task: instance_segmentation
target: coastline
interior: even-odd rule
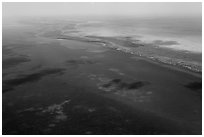
[[[74,40],[78,41],[95,43],[100,44],[109,48],[130,54],[143,59],[147,61],[151,61],[153,63],[159,64],[166,67],[169,67],[176,70],[186,72],[191,74],[195,76],[201,77],[202,73],[202,68],[201,66],[197,66],[185,61],[176,61],[169,58],[166,60],[162,60],[165,58],[163,57],[159,58],[154,56],[143,55],[143,51],[137,52],[139,46],[143,47],[147,46],[147,48],[152,48],[152,47],[140,42],[139,43],[131,42],[133,41],[128,41],[129,42],[128,45],[125,45],[127,41],[126,40],[121,44],[121,41],[117,41],[117,37],[115,38],[116,37],[111,38],[94,36],[86,36],[82,37],[72,36],[65,35],[67,36],[62,35],[62,36],[57,37],[57,39]],[[166,52],[172,51],[170,52],[179,52],[182,54],[186,54],[186,51],[176,51],[171,49],[165,48],[160,48],[158,49],[162,49]],[[190,53],[188,52],[189,57],[190,55],[189,54],[197,54],[195,53]],[[112,39],[116,41],[116,42],[109,40]],[[129,47],[134,47],[134,49],[133,50]],[[156,48],[158,48],[157,46]]]

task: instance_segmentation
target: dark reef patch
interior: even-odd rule
[[[91,64],[95,64],[95,61],[84,59],[69,59],[71,60],[67,60],[66,63],[68,65],[80,65]]]
[[[146,85],[150,83],[149,82],[143,81],[130,82],[130,83],[122,81],[121,79],[114,79],[106,83],[104,83],[101,85],[102,89],[106,89],[106,91],[110,91],[121,90],[132,90],[141,88]]]
[[[188,83],[188,84],[184,86],[192,90],[197,90],[202,89],[202,82],[190,82],[192,83]]]
[[[117,83],[121,82],[121,79],[113,79],[112,82]]]
[[[65,70],[66,69],[62,69],[58,68],[59,69],[49,69],[43,70],[39,72],[27,75],[25,75],[12,79],[8,79],[10,80],[3,81],[3,85],[2,89],[3,93],[7,91],[9,91],[16,87],[16,86],[20,86],[19,85],[31,82],[37,81],[41,79],[42,77],[53,74],[62,74]]]
[[[16,66],[20,64],[25,62],[29,62],[30,60],[27,56],[23,55],[20,56],[7,58],[8,59],[3,59],[2,64],[2,68],[4,69]]]
[[[130,89],[137,89],[145,85],[147,83],[140,81],[136,82],[134,82],[129,84],[127,88]]]

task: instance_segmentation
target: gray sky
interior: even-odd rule
[[[22,3],[18,2],[20,3],[3,3],[3,17],[8,16],[12,17],[13,16],[40,16],[61,15],[84,15],[82,16],[89,15],[96,15],[115,16],[113,15],[122,16],[137,16],[135,17],[142,16],[201,16],[202,12],[201,5],[203,4],[199,3],[166,3],[168,2],[160,3],[148,3],[150,2],[142,3],[98,3],[100,2],[92,3],[91,2],[85,3],[55,3],[51,2],[47,3],[31,3],[33,2],[26,3]]]

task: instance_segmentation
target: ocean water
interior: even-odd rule
[[[162,47],[170,48],[176,50],[184,50],[197,53],[202,53],[202,21],[200,17],[179,17],[181,18],[175,17],[163,17],[161,18],[125,18],[101,20],[91,20],[81,23],[81,22],[76,25],[76,27],[80,33],[84,35],[101,36],[106,36],[110,37],[121,36],[130,37],[133,39],[140,40],[143,42],[154,45]]]
[[[7,24],[3,26],[2,48],[3,74],[3,91],[2,107],[3,123],[2,134],[201,134],[202,122],[202,97],[201,99],[202,81],[201,76],[197,77],[187,73],[159,65],[143,58],[129,54],[125,54],[93,42],[87,41],[83,41],[79,34],[89,35],[116,36],[129,36],[136,39],[148,39],[141,33],[135,33],[143,27],[136,28],[136,22],[130,20],[126,23],[121,21],[111,21],[80,22],[74,27],[71,21],[56,21],[54,18],[53,21],[46,20],[44,21],[40,20],[35,22],[32,20],[25,20],[28,22]],[[76,33],[75,39],[58,39],[63,31]],[[169,41],[162,41],[161,36],[151,43],[163,45],[170,45],[177,42]],[[152,48],[148,46],[144,46],[147,50],[139,49],[149,54]],[[164,54],[169,57],[176,55],[168,50],[170,55]],[[75,27],[80,31],[75,31]],[[108,38],[110,41],[115,39]],[[154,54],[158,55],[157,50]],[[195,59],[190,56],[191,60]],[[160,49],[158,53],[162,53]]]

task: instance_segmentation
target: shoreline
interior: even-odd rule
[[[128,48],[118,45],[111,41],[106,40],[106,38],[103,39],[103,36],[101,40],[100,38],[101,38],[100,36],[98,40],[98,37],[92,36],[79,37],[75,36],[69,36],[65,35],[67,36],[58,37],[57,39],[70,40],[92,43],[96,43],[100,44],[105,47],[109,48],[126,53],[132,55],[136,56],[136,58],[139,58],[152,63],[155,64],[161,65],[161,66],[170,68],[178,71],[187,73],[200,78],[201,76],[202,78],[202,69],[200,70],[194,68],[192,68],[196,66],[189,66],[189,65],[182,62],[181,63],[175,62],[174,63],[166,61],[163,61],[158,58],[150,56],[149,57],[141,54],[134,51],[130,51]],[[146,45],[138,44],[138,46],[144,46]],[[165,49],[168,50],[172,50],[170,49]],[[137,48],[136,49],[137,51]]]

